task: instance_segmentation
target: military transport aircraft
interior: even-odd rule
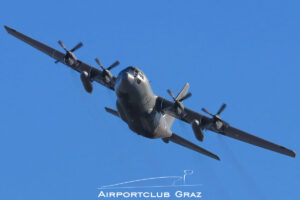
[[[55,59],[55,63],[61,62],[80,73],[80,78],[85,89],[90,94],[93,90],[93,82],[99,83],[111,90],[115,91],[117,97],[116,106],[116,110],[105,107],[107,112],[120,118],[126,123],[132,131],[145,137],[155,139],[160,138],[166,143],[173,142],[215,159],[220,160],[218,156],[177,135],[171,131],[171,127],[175,118],[190,124],[197,139],[202,142],[204,138],[204,131],[208,130],[267,149],[292,157],[296,156],[295,152],[284,147],[265,140],[233,127],[219,117],[227,104],[222,105],[216,114],[212,114],[204,108],[201,110],[210,116],[209,117],[187,108],[183,106],[183,101],[192,95],[188,93],[189,83],[186,84],[176,97],[171,90],[167,90],[172,99],[171,101],[153,93],[148,80],[144,73],[137,67],[130,66],[120,72],[116,78],[110,71],[120,63],[117,61],[107,68],[103,67],[100,61],[96,57],[96,62],[101,69],[92,66],[83,62],[75,57],[74,52],[84,44],[80,43],[70,50],[60,41],[58,42],[65,52],[63,53],[25,35],[11,28],[4,26],[8,33],[30,45]]]

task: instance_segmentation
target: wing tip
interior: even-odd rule
[[[7,32],[9,29],[9,27],[5,25],[4,24],[4,28],[6,29]]]
[[[220,157],[218,155],[211,153],[209,156],[214,159],[220,161],[221,161]]]
[[[4,27],[8,33],[12,34],[13,32],[17,32],[17,31],[5,25],[4,26]]]
[[[4,27],[8,33],[9,32],[12,30],[14,30],[9,27],[5,25],[4,26]]]
[[[291,155],[290,156],[294,158],[296,157],[296,152],[292,151],[291,150]]]
[[[287,148],[286,148],[282,146],[279,147],[284,151],[280,152],[278,152],[284,154],[293,158],[297,157],[296,156],[296,152]]]

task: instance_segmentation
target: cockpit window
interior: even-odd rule
[[[142,79],[144,79],[144,76],[142,72],[139,72],[139,77]]]
[[[127,69],[127,70],[134,71],[136,69],[132,66],[129,66]]]
[[[139,69],[133,66],[130,66],[128,67],[119,73],[127,72],[131,73],[134,77],[137,77],[143,80],[144,80],[144,76],[143,72]]]

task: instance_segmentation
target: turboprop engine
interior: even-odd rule
[[[194,132],[195,136],[198,140],[202,142],[204,139],[203,129],[201,128],[200,123],[196,118],[192,123],[192,128]]]
[[[70,50],[68,50],[64,44],[59,40],[58,42],[60,45],[65,51],[66,52],[64,57],[64,61],[67,65],[71,65],[71,66],[76,64],[77,63],[77,59],[74,54],[73,52],[82,47],[84,45],[81,42],[76,45],[75,47]],[[59,61],[60,60],[56,60],[55,63],[58,63]]]
[[[85,89],[88,93],[92,93],[93,87],[92,82],[90,81],[88,72],[84,71],[82,71],[80,77],[83,85]]]

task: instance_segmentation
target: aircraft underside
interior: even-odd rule
[[[154,94],[150,86],[148,79],[140,69],[131,66],[121,71],[117,77],[113,76],[110,71],[120,63],[117,61],[105,69],[98,58],[95,59],[101,69],[92,66],[76,58],[74,52],[84,45],[80,42],[70,50],[60,41],[58,41],[59,45],[64,49],[64,53],[56,49],[50,47],[11,28],[4,26],[8,33],[46,54],[56,60],[55,63],[61,63],[80,73],[80,78],[84,88],[88,93],[92,93],[93,89],[93,83],[98,83],[106,87],[111,90],[114,90],[117,96],[116,110],[109,108],[105,108],[107,112],[119,117],[128,124],[129,128],[138,134],[148,138],[162,138],[164,142],[168,143],[170,141],[215,159],[219,160],[218,156],[200,147],[173,133],[170,129],[175,118],[190,124],[197,140],[204,141],[204,131],[207,130],[254,145],[282,154],[292,157],[296,156],[295,152],[284,147],[248,133],[230,125],[221,118],[220,115],[224,110],[227,104],[222,105],[216,114],[213,114],[204,108],[201,110],[208,115],[205,115],[183,106],[183,101],[192,96],[188,92],[189,86],[188,82],[175,98],[171,90],[167,90],[172,98],[172,101]]]

